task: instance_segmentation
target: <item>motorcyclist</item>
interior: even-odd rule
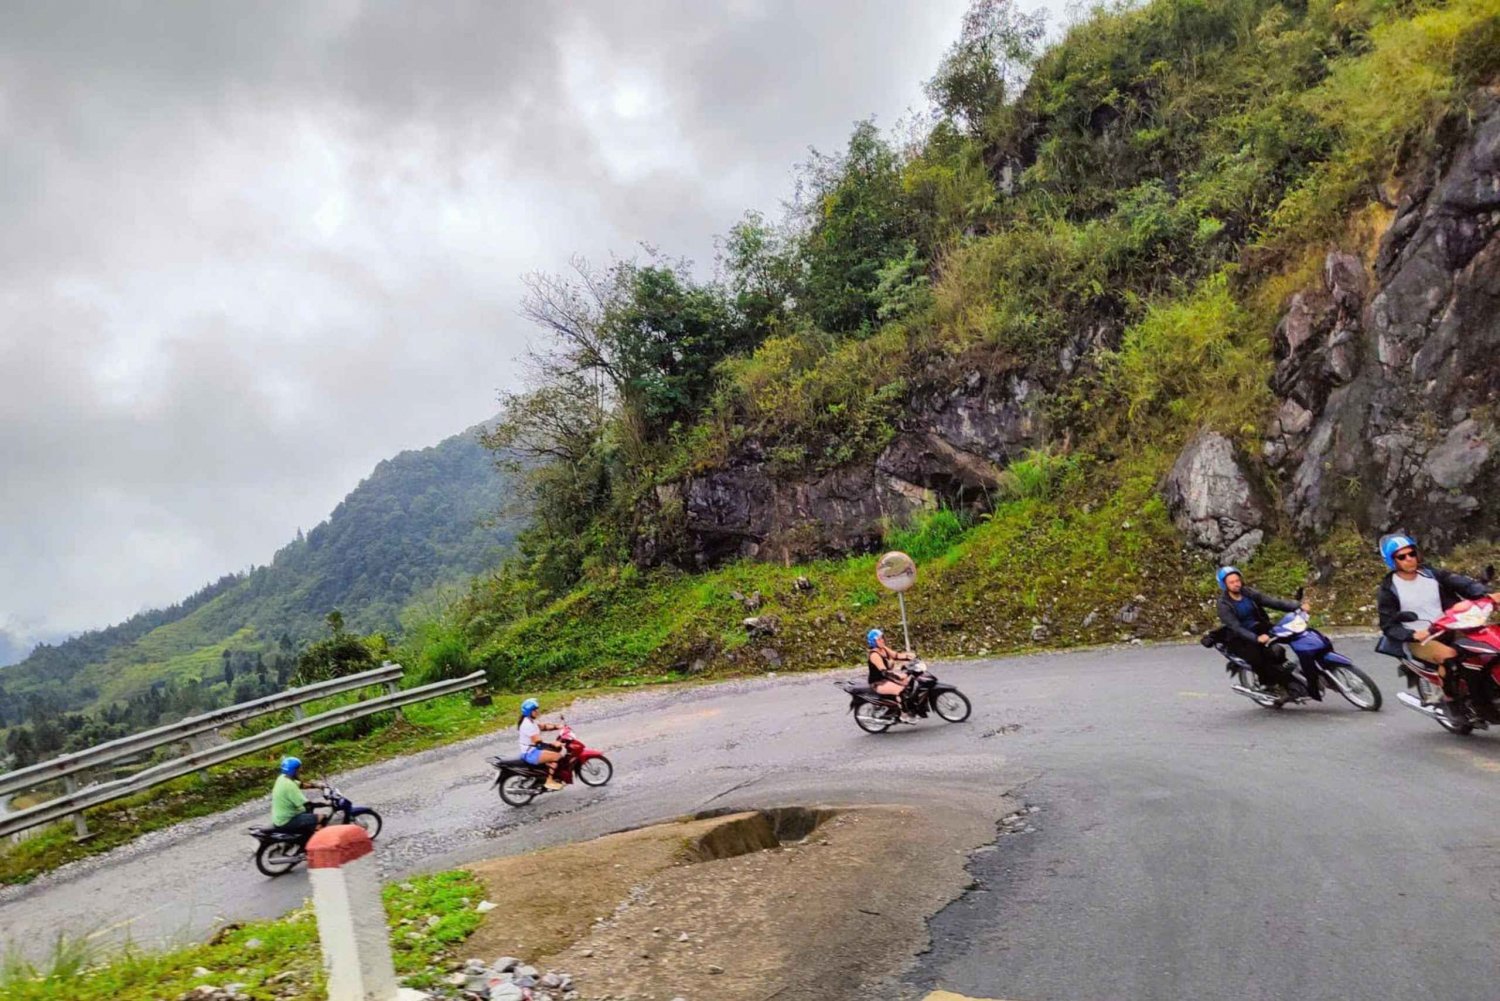
[[[1426,701],[1452,716],[1462,718],[1468,713],[1456,686],[1461,657],[1456,649],[1433,638],[1429,627],[1446,609],[1463,600],[1483,597],[1489,593],[1486,585],[1469,577],[1424,563],[1415,539],[1403,534],[1390,534],[1380,540],[1379,551],[1390,572],[1383,578],[1378,590],[1377,603],[1381,632],[1389,639],[1403,646],[1409,656],[1435,666],[1442,681],[1442,692],[1429,694]],[[1498,722],[1489,698],[1474,699],[1473,708],[1489,721]],[[1471,672],[1474,676],[1471,683],[1482,686],[1486,672]],[[1414,621],[1398,621],[1402,612],[1413,612],[1419,617]]]
[[[541,736],[541,732],[561,730],[560,724],[537,721],[539,702],[534,698],[528,698],[521,704],[518,725],[518,744],[521,756],[527,764],[535,766],[542,765],[547,769],[545,788],[552,790],[562,789],[564,785],[555,778],[556,766],[562,755],[555,745],[546,744]]]
[[[271,793],[272,807],[272,827],[276,832],[297,834],[302,846],[325,821],[313,812],[303,790],[317,788],[315,784],[301,784],[297,778],[301,765],[300,758],[288,756],[281,760],[278,774]]]
[[[1294,678],[1280,651],[1271,646],[1270,621],[1265,608],[1287,612],[1310,609],[1307,604],[1268,595],[1244,585],[1241,571],[1232,565],[1219,568],[1216,576],[1220,591],[1217,606],[1218,616],[1224,627],[1225,644],[1231,653],[1249,663],[1264,687],[1280,695],[1288,695],[1287,686],[1291,683],[1317,698],[1322,698],[1320,692]]]
[[[907,710],[906,694],[913,676],[896,665],[915,661],[915,654],[908,652],[899,652],[886,645],[882,629],[872,628],[866,634],[867,648],[868,682],[876,693],[893,698],[900,708],[900,722],[915,724],[916,720]]]

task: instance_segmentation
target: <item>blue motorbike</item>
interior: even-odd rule
[[[1287,614],[1270,629],[1271,647],[1290,648],[1297,658],[1302,677],[1291,680],[1285,689],[1270,689],[1264,686],[1250,663],[1230,651],[1222,630],[1205,636],[1205,645],[1212,645],[1227,658],[1226,671],[1239,679],[1232,690],[1267,708],[1280,709],[1287,704],[1304,702],[1323,689],[1333,689],[1358,709],[1371,712],[1380,710],[1383,701],[1380,690],[1371,677],[1334,649],[1328,637],[1311,627],[1308,614],[1300,609]],[[1297,597],[1301,601],[1303,591],[1299,589]]]

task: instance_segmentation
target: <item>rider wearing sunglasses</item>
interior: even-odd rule
[[[1444,688],[1439,705],[1455,715],[1463,715],[1463,706],[1458,706],[1454,688],[1459,654],[1453,647],[1433,639],[1429,627],[1446,609],[1463,600],[1484,597],[1489,591],[1483,583],[1454,572],[1424,564],[1415,540],[1406,535],[1394,534],[1380,539],[1380,553],[1390,571],[1379,585],[1378,604],[1380,627],[1386,637],[1403,645],[1410,656],[1438,667]],[[1418,617],[1416,621],[1402,622],[1397,619],[1404,612],[1414,612]]]

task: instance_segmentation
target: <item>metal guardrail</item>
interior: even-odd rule
[[[312,716],[216,747],[198,751],[157,765],[125,778],[88,787],[27,809],[0,816],[0,837],[61,819],[82,810],[141,792],[179,777],[346,722],[421,701],[482,686],[486,683],[485,672],[479,671],[467,676],[381,696]]]
[[[379,668],[290,690],[185,719],[0,775],[0,796],[73,775],[90,768],[127,758],[165,745],[179,742],[263,715],[304,704],[327,696],[377,684],[395,684],[403,674],[402,665],[387,663]]]

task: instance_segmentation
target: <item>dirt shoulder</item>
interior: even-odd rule
[[[488,959],[513,954],[539,967],[570,972],[582,998],[741,1001],[787,1001],[868,997],[928,945],[926,919],[966,889],[968,852],[996,839],[995,819],[988,810],[897,806],[772,810],[658,825],[577,844],[470,866],[498,905],[468,942],[467,953]]]

